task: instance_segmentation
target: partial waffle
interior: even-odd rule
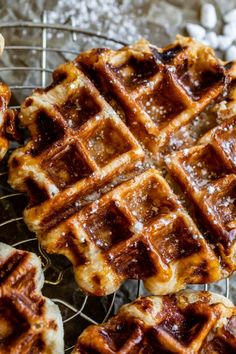
[[[21,141],[21,135],[19,130],[17,126],[17,114],[16,110],[12,110],[8,109],[8,105],[11,97],[11,93],[9,88],[5,84],[0,82],[0,161],[2,160],[6,153],[8,149],[9,143],[9,139],[13,138],[14,140]],[[0,57],[4,48],[4,38],[0,33]]]
[[[226,70],[216,58],[213,50],[187,37],[177,36],[177,40],[172,44],[162,49],[155,47],[145,40],[141,40],[132,46],[126,47],[118,51],[114,51],[106,49],[95,49],[81,54],[76,61],[86,72],[103,90],[112,105],[119,109],[121,115],[133,133],[152,154],[156,154],[160,161],[170,139],[176,137],[183,127],[194,121],[196,130],[196,123],[195,118],[204,110],[214,103],[218,95],[222,98],[227,82],[230,78],[226,74]]]
[[[204,354],[210,353],[219,354],[232,354],[236,352],[236,309],[231,301],[222,296],[208,292],[197,292],[183,291],[175,295],[159,297],[155,296],[139,298],[132,303],[121,307],[117,315],[112,318],[105,324],[89,326],[80,336],[74,349],[73,354],[88,354],[92,353],[103,354],[112,354],[119,353],[125,354],[140,353],[154,354],[158,353],[195,354],[199,353]]]
[[[199,212],[203,217],[206,225],[211,229],[210,237],[227,268],[232,272],[235,268],[235,262],[236,246],[235,242],[236,236],[236,118],[234,117],[227,120],[215,128],[200,140],[202,144],[171,154],[166,160],[169,169],[171,173],[180,183],[184,188],[188,195],[195,204]],[[203,144],[204,140],[207,143]]]
[[[126,278],[143,279],[145,286],[151,293],[170,293],[182,287],[187,283],[202,283],[214,281],[221,276],[219,262],[192,220],[181,206],[177,199],[165,181],[155,169],[150,169],[133,179],[123,184],[93,203],[86,207],[63,223],[44,234],[40,237],[42,245],[50,252],[57,251],[67,256],[73,263],[77,282],[84,289],[90,293],[100,295],[114,292]]]
[[[3,158],[8,148],[8,141],[5,136],[5,131],[6,113],[8,104],[10,100],[10,96],[11,96],[9,88],[5,84],[1,83],[0,84],[0,160]],[[0,55],[2,54],[4,46],[4,39],[0,33]]]
[[[40,261],[36,255],[25,251],[21,251],[0,242],[0,354],[21,354],[25,353],[56,354],[64,353],[63,332],[63,328],[62,321],[59,309],[52,301],[42,296],[41,289],[43,285],[44,279]]]
[[[189,146],[195,144],[199,137],[214,125],[210,110],[226,97],[232,76],[228,68],[218,61],[211,49],[189,38],[178,37],[172,45],[162,49],[153,46],[143,39],[134,45],[117,51],[98,49],[82,54],[73,62],[62,65],[53,73],[53,84],[44,90],[39,89],[22,104],[20,116],[21,123],[29,129],[32,139],[22,148],[15,150],[9,161],[9,182],[13,187],[30,195],[30,204],[24,214],[24,219],[31,230],[36,232],[41,243],[48,252],[65,254],[74,266],[76,280],[83,290],[98,296],[114,292],[126,278],[144,279],[147,288],[155,294],[163,294],[179,290],[187,284],[211,282],[228,275],[235,267],[228,269],[214,248],[214,242],[204,236],[172,190],[167,183],[164,158],[166,154],[173,150],[170,141],[182,134],[183,127],[190,132],[198,126],[199,135],[188,141]],[[178,191],[169,179],[170,186]],[[208,119],[197,119],[201,115]]]
[[[7,111],[7,107],[10,100],[10,96],[11,96],[9,88],[5,84],[1,83],[0,84],[0,160],[2,160],[6,153],[8,149],[8,140],[6,136],[5,126],[7,118],[7,115],[10,113]]]

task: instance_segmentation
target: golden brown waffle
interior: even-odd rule
[[[145,286],[151,293],[168,293],[173,292],[188,283],[198,283],[214,281],[220,277],[219,262],[212,251],[191,219],[183,209],[168,185],[155,169],[150,169],[131,180],[122,184],[106,195],[83,209],[53,230],[41,235],[41,243],[48,251],[62,253],[68,257],[73,263],[77,282],[82,288],[90,293],[100,295],[114,292],[126,278],[144,279]]]
[[[17,150],[16,154],[12,156],[10,182],[16,189],[32,191],[32,197],[31,204],[42,202],[58,195],[61,199],[63,194],[66,199],[71,195],[80,195],[96,188],[100,185],[105,183],[124,171],[129,170],[139,161],[143,161],[144,153],[139,144],[115,112],[107,103],[87,77],[70,62],[59,67],[53,74],[54,83],[44,91],[40,90],[36,91],[33,96],[27,98],[21,109],[21,121],[29,130],[32,136],[32,140],[23,149]],[[22,158],[18,158],[20,154]]]
[[[0,160],[3,158],[8,148],[8,142],[6,138],[5,137],[5,128],[4,130],[5,122],[6,118],[5,117],[7,107],[10,100],[10,91],[6,85],[2,83],[0,83]],[[1,57],[3,51],[4,45],[4,39],[2,35],[0,33],[0,55]]]
[[[95,326],[89,326],[80,336],[74,349],[73,354],[88,354],[92,353],[103,354],[136,354],[140,353],[154,354],[158,353],[199,354],[232,354],[236,352],[236,309],[232,303],[224,297],[210,292],[197,292],[183,291],[175,295],[159,297],[158,296],[144,297],[139,298],[132,303],[121,307],[117,315],[112,318],[106,323]]]
[[[215,128],[206,136],[201,139],[202,143],[206,140],[206,144],[202,144],[173,154],[168,157],[167,161],[170,171],[182,185],[196,205],[205,220],[206,225],[210,227],[212,231],[211,236],[215,246],[222,259],[232,272],[235,268],[235,251],[236,221],[236,123],[236,118],[234,117],[227,120],[223,123]]]
[[[63,334],[63,328],[62,321],[59,309],[52,301],[42,296],[41,291],[44,282],[44,278],[39,258],[35,254],[24,251],[20,251],[0,242],[0,354],[26,354],[30,353],[51,354],[57,354],[64,353]]]
[[[21,136],[16,124],[17,118],[17,114],[16,110],[11,110],[7,109],[11,96],[11,92],[7,85],[0,82],[0,162],[8,150],[9,142],[8,143],[9,138],[13,138],[18,141],[21,140]],[[0,33],[0,55],[1,57],[4,47],[4,38]]]
[[[218,123],[215,117],[216,105],[226,97],[232,76],[229,65],[225,68],[217,59],[212,50],[188,38],[178,37],[175,43],[163,49],[156,48],[143,40],[132,46],[116,51],[98,49],[82,54],[73,62],[62,65],[54,72],[52,85],[43,90],[36,90],[32,96],[26,99],[21,108],[20,122],[29,129],[32,139],[22,148],[16,150],[10,158],[9,182],[14,188],[30,193],[30,205],[24,213],[24,219],[30,229],[36,232],[42,244],[48,252],[64,254],[71,260],[79,286],[91,294],[102,295],[115,291],[126,278],[144,279],[147,288],[156,294],[163,294],[179,290],[187,284],[211,282],[228,275],[235,267],[228,268],[215,250],[215,244],[200,231],[193,220],[188,214],[161,175],[165,176],[164,156],[181,145],[172,146],[173,138],[182,140],[182,127],[189,133],[199,131],[185,143],[193,146],[201,135]],[[171,187],[179,191],[169,178]]]
[[[6,84],[0,83],[0,159],[1,161],[8,149],[8,140],[6,137],[5,127],[7,116],[7,115],[11,114],[11,113],[7,111],[7,107],[10,100],[11,93]]]
[[[221,94],[228,79],[225,70],[216,58],[213,50],[187,37],[177,36],[177,40],[169,46],[163,49],[157,48],[145,40],[141,40],[132,46],[116,51],[105,49],[95,49],[80,55],[76,61],[104,91],[112,104],[114,99],[123,113],[125,121],[137,138],[154,154],[159,154],[158,158],[161,159],[161,153],[166,147],[170,138],[178,132],[180,128],[191,122],[210,104]]]

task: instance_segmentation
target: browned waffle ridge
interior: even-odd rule
[[[73,264],[77,282],[84,291],[97,295],[104,295],[116,290],[126,278],[143,279],[148,290],[156,294],[165,294],[179,290],[187,284],[212,282],[229,275],[235,268],[234,246],[229,259],[222,236],[214,238],[215,230],[209,220],[202,226],[201,220],[205,210],[196,211],[181,192],[177,184],[167,175],[165,159],[171,152],[194,146],[197,150],[198,140],[205,134],[205,139],[210,139],[210,131],[221,124],[220,117],[227,114],[227,119],[233,114],[234,74],[234,63],[223,65],[211,49],[189,38],[178,36],[173,44],[163,49],[158,48],[143,40],[117,51],[97,49],[79,55],[74,62],[64,64],[54,71],[52,85],[43,90],[37,90],[22,104],[20,118],[22,124],[29,129],[32,139],[22,148],[16,150],[9,160],[9,182],[14,188],[30,193],[30,204],[24,214],[24,220],[31,230],[35,231],[42,245],[48,252],[64,254]]]
[[[236,309],[232,303],[224,297],[213,293],[206,292],[180,291],[182,292],[169,296],[162,296],[140,297],[132,303],[122,306],[116,315],[107,322],[100,325],[89,326],[80,336],[74,349],[73,354],[88,354],[92,353],[103,354],[109,354],[120,353],[124,354],[141,353],[154,354],[158,353],[195,354],[199,353],[204,354],[210,353],[219,354],[228,354],[236,352]]]
[[[7,354],[39,353],[44,354],[60,354],[64,353],[63,335],[63,328],[61,315],[58,306],[41,294],[44,278],[39,258],[34,254],[29,252],[18,250],[0,242],[0,354]]]

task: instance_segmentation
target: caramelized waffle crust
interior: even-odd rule
[[[195,204],[201,212],[205,222],[212,230],[211,236],[209,235],[216,244],[222,260],[233,270],[235,266],[235,247],[236,225],[236,207],[235,203],[236,193],[236,126],[236,117],[228,120],[216,128],[207,139],[207,143],[177,152],[172,154],[167,158],[168,168],[185,189]]]
[[[132,303],[121,307],[118,314],[102,325],[90,326],[81,334],[75,347],[73,354],[88,354],[92,353],[103,354],[114,354],[112,353],[133,354],[143,353],[152,354],[164,354],[169,353],[190,354],[228,354],[236,352],[236,309],[230,301],[222,296],[207,292],[193,292],[183,291],[175,295],[159,297],[157,296],[139,298]]]
[[[44,354],[60,354],[64,353],[63,335],[63,329],[62,320],[58,306],[48,299],[42,296],[41,289],[43,285],[44,279],[40,261],[35,254],[15,249],[5,244],[0,243],[0,354],[27,354],[31,353]]]
[[[234,112],[235,64],[222,65],[211,49],[191,39],[179,36],[173,44],[163,49],[158,48],[143,40],[117,51],[97,49],[79,55],[74,62],[64,64],[54,71],[52,85],[43,90],[37,90],[22,104],[20,116],[21,123],[28,128],[32,138],[25,146],[16,150],[9,160],[9,184],[21,191],[27,191],[30,197],[30,204],[24,214],[24,220],[31,230],[35,231],[43,247],[49,252],[63,254],[73,263],[77,284],[86,292],[97,295],[113,293],[126,278],[143,279],[148,290],[156,294],[165,294],[179,290],[187,284],[212,282],[227,276],[236,268],[233,223],[235,216],[234,202],[231,196],[227,219],[231,226],[226,231],[222,226],[224,216],[215,210],[209,215],[201,202],[202,194],[196,198],[192,188],[187,188],[188,198],[168,172],[167,166],[177,181],[182,174],[180,165],[167,163],[175,157],[169,156],[171,152],[188,148],[202,149],[196,145],[203,134],[213,145],[213,130],[221,126],[223,118],[232,119]],[[229,181],[232,187],[235,178],[229,158],[223,160],[221,167],[224,187]],[[232,160],[235,150],[234,136],[232,132]],[[202,154],[202,164],[208,164],[207,155]],[[224,242],[230,233],[231,243]],[[179,170],[173,171],[172,166]]]
[[[2,160],[6,153],[8,149],[8,140],[5,133],[5,128],[7,117],[7,115],[10,113],[7,111],[7,107],[10,100],[10,96],[11,96],[9,88],[4,84],[0,82],[0,161]]]
[[[10,99],[10,92],[7,86],[1,83],[0,84],[0,160],[3,158],[8,148],[8,142],[4,135],[5,115],[6,109]],[[4,39],[2,35],[0,33],[0,56],[1,56],[3,51],[4,45]]]
[[[17,127],[17,114],[16,110],[11,110],[7,109],[9,102],[10,102],[11,94],[10,90],[7,85],[0,82],[0,161],[2,160],[6,153],[8,149],[9,144],[8,139],[13,138],[19,141],[21,138],[20,133]],[[0,33],[0,55],[1,57],[4,47],[4,38]]]

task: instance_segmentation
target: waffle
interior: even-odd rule
[[[168,166],[170,171],[173,175],[181,184],[187,192],[189,196],[195,203],[197,208],[203,217],[206,224],[212,231],[210,237],[214,238],[212,241],[226,266],[232,271],[235,269],[235,246],[236,224],[236,209],[235,205],[236,191],[236,119],[234,116],[220,125],[201,139],[202,144],[171,154],[167,159]],[[207,143],[203,144],[204,140]]]
[[[226,74],[224,67],[219,63],[211,49],[189,38],[177,36],[177,41],[163,49],[157,48],[145,40],[141,40],[132,46],[124,48],[118,51],[113,51],[105,49],[95,49],[80,55],[76,61],[104,91],[112,104],[114,99],[123,115],[126,122],[134,134],[146,147],[153,155],[158,154],[158,158],[162,159],[162,154],[165,150],[171,137],[175,137],[180,128],[190,123],[218,97],[224,91],[226,82],[230,79]]]
[[[224,297],[210,292],[193,292],[183,291],[175,295],[159,297],[157,296],[145,297],[141,297],[132,303],[121,307],[117,315],[112,318],[105,324],[89,326],[80,336],[74,349],[73,354],[81,354],[98,353],[107,354],[120,353],[124,354],[133,353],[170,353],[189,354],[204,353],[227,354],[236,352],[236,309],[232,303]]]
[[[5,136],[5,130],[6,112],[8,104],[10,100],[10,96],[11,96],[9,88],[4,84],[0,82],[0,160],[3,158],[8,148],[8,141]],[[1,56],[3,51],[4,45],[4,39],[0,33],[0,54]]]
[[[58,307],[50,300],[42,296],[41,291],[44,282],[44,278],[39,258],[35,254],[18,250],[0,242],[0,354],[21,354],[25,353],[56,354],[64,353],[63,334],[63,329],[61,316]]]
[[[17,111],[13,109],[7,109],[11,97],[11,93],[9,87],[5,84],[0,82],[0,161],[2,160],[6,153],[8,149],[9,145],[9,140],[15,140],[21,143],[22,139],[22,135],[20,130],[18,126],[18,118]],[[4,47],[4,38],[0,33],[0,55],[1,57]]]
[[[220,277],[219,268],[219,262],[190,217],[186,213],[165,181],[155,169],[150,169],[142,174],[116,188],[97,201],[84,208],[78,213],[68,219],[68,223],[63,223],[46,234],[41,236],[41,243],[48,251],[62,253],[70,259],[74,266],[77,281],[81,288],[90,293],[100,295],[114,292],[126,278],[143,279],[147,289],[153,293],[167,293],[175,291],[189,282],[194,283],[214,281]],[[75,235],[79,235],[79,239],[75,239]]]
[[[183,127],[192,139],[184,139],[189,146],[195,145],[202,135],[218,124],[216,117],[217,106],[232,95],[233,64],[225,66],[216,58],[212,50],[191,39],[179,36],[173,44],[163,49],[157,48],[142,40],[132,46],[116,51],[105,49],[96,49],[80,55],[72,62],[64,64],[53,73],[53,84],[43,90],[37,90],[21,105],[20,121],[30,131],[31,139],[27,144],[13,153],[9,162],[9,183],[15,188],[23,192],[27,191],[30,197],[30,203],[24,214],[24,219],[29,228],[36,233],[43,247],[49,252],[63,254],[73,263],[77,283],[86,292],[97,295],[104,295],[115,291],[126,278],[143,279],[147,288],[155,294],[164,294],[179,290],[187,284],[212,282],[228,275],[236,266],[229,268],[214,249],[215,245],[205,234],[192,212],[187,212],[177,185],[166,174],[165,157],[172,151],[182,147],[172,140],[182,141]],[[193,131],[198,133],[191,137]]]

